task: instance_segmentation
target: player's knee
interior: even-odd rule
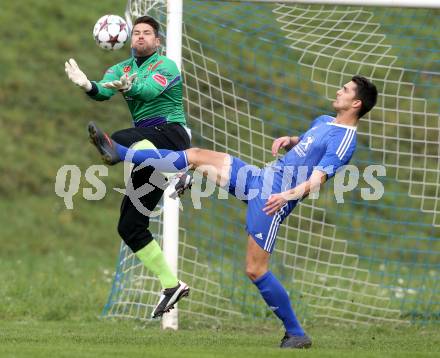
[[[127,246],[134,252],[136,252],[147,245],[147,244],[153,240],[153,237],[151,233],[148,229],[148,221],[146,221],[146,225],[141,227],[133,224],[132,220],[128,220],[124,217],[121,217],[119,221],[117,229],[120,236]]]
[[[153,237],[149,230],[145,230],[142,234],[143,235],[139,235],[139,233],[133,232],[120,232],[121,237],[126,245],[131,249],[134,253],[140,250],[150,243],[153,239]]]
[[[259,277],[262,275],[261,272],[261,268],[258,267],[258,266],[250,264],[247,264],[246,267],[245,271],[247,276],[250,280],[254,281]]]
[[[197,165],[198,163],[198,159],[200,155],[201,149],[196,147],[192,148],[190,148],[186,150],[187,158],[188,158],[189,164]]]
[[[201,150],[202,149],[197,147],[194,147],[190,148],[186,150],[188,154],[189,153],[195,155],[197,155],[198,152],[199,154]]]

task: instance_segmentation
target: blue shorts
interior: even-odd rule
[[[229,180],[228,191],[237,198],[247,203],[246,228],[247,233],[252,236],[256,243],[267,252],[272,253],[274,246],[278,230],[280,225],[293,209],[296,205],[298,201],[290,201],[283,206],[275,215],[271,216],[267,215],[263,210],[266,202],[270,194],[281,192],[280,188],[276,182],[268,184],[265,180],[265,170],[248,164],[236,157],[231,156],[231,166]]]

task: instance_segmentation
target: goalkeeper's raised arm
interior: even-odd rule
[[[79,67],[77,63],[74,59],[70,59],[65,62],[65,71],[69,79],[75,84],[81,88],[92,98],[96,100],[107,100],[117,92],[106,88],[102,85],[120,78],[115,76],[117,76],[117,70],[116,65],[107,70],[102,80],[98,82],[92,81],[89,80],[86,75]]]
[[[182,80],[177,65],[171,60],[155,52],[148,56],[132,57],[109,68],[100,81],[90,81],[74,60],[70,59],[65,65],[65,71],[71,81],[85,90],[89,97],[98,101],[108,100],[116,93],[121,92],[128,105],[135,126],[142,125],[148,126],[154,118],[160,124],[172,122],[186,125],[182,99]]]
[[[80,69],[78,65],[74,59],[69,59],[69,60],[65,62],[65,71],[69,79],[75,84],[84,90],[84,91],[89,92],[92,88],[92,84],[88,79],[84,72]]]

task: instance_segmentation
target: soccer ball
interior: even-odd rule
[[[123,47],[125,43],[129,37],[129,29],[127,24],[124,19],[119,16],[115,15],[104,15],[97,21],[94,27],[93,32],[93,36],[95,40],[99,47],[106,50],[117,50]]]

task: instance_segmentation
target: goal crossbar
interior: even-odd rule
[[[221,0],[224,2],[253,2],[276,3],[289,3],[308,4],[331,5],[359,6],[391,7],[423,8],[440,8],[440,1],[436,0],[423,0],[419,1],[409,0],[281,0],[283,1],[277,0]]]

